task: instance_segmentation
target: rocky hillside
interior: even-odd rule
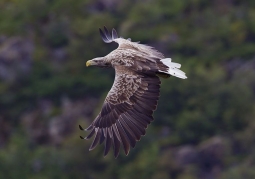
[[[255,178],[254,136],[255,124],[254,120],[255,116],[255,4],[253,0],[214,0],[210,1],[150,0],[141,1],[129,0],[118,1],[114,0],[75,0],[37,0],[8,1],[2,0],[0,4],[0,162],[0,178],[17,179],[40,178],[81,178],[162,179],[251,179]],[[115,160],[112,154],[103,159],[102,152],[103,146],[90,152],[88,150],[91,141],[80,140],[79,135],[85,136],[84,132],[79,130],[78,125],[87,126],[97,114],[107,93],[113,83],[114,70],[85,67],[86,60],[105,55],[118,46],[114,44],[104,44],[99,35],[98,28],[105,25],[110,28],[116,28],[121,36],[153,46],[181,65],[188,77],[187,81],[173,78],[162,81],[161,96],[157,110],[154,115],[155,121],[147,128],[147,133],[127,157],[122,154]]]

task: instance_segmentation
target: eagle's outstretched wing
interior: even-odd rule
[[[99,143],[103,143],[105,140],[105,146],[104,155],[107,155],[110,149],[111,145],[113,145],[115,159],[119,154],[121,143],[127,156],[131,147],[135,147],[136,141],[139,141],[142,135],[145,135],[145,130],[153,119],[152,113],[156,108],[159,97],[160,87],[160,79],[156,76],[149,76],[145,74],[139,74],[126,68],[120,67],[121,69],[116,68],[116,74],[114,83],[105,100],[101,111],[94,121],[92,123],[86,130],[91,130],[90,134],[84,139],[90,139],[95,133],[95,138],[91,145],[90,150],[94,149]]]

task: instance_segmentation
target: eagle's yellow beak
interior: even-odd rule
[[[91,59],[93,60],[88,60],[86,63],[87,68],[89,66],[97,66],[101,64],[98,62],[98,59]]]
[[[93,62],[90,60],[89,59],[86,63],[86,67],[91,66]]]

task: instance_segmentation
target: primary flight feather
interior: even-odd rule
[[[103,31],[99,29],[103,41],[107,43],[115,42],[119,44],[119,47],[104,57],[100,57],[87,61],[86,66],[113,67],[115,70],[115,79],[112,88],[108,93],[102,107],[101,111],[89,127],[85,129],[79,126],[81,130],[87,130],[90,131],[89,135],[83,139],[89,139],[95,135],[94,139],[89,150],[93,150],[97,145],[105,142],[104,156],[108,155],[109,149],[113,146],[115,159],[119,154],[120,148],[122,144],[126,156],[130,152],[130,147],[134,148],[136,144],[146,132],[146,128],[153,120],[153,112],[156,108],[159,97],[161,83],[159,77],[166,77],[175,76],[179,78],[185,79],[187,78],[184,72],[178,69],[182,66],[177,63],[171,62],[171,58],[164,58],[164,55],[151,47],[137,42],[131,42],[131,39],[119,38],[115,29],[110,33],[105,26]]]

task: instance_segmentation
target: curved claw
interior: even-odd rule
[[[84,137],[80,136],[81,139],[86,139]]]
[[[79,129],[84,131],[85,129],[80,126],[82,125],[79,125]]]

